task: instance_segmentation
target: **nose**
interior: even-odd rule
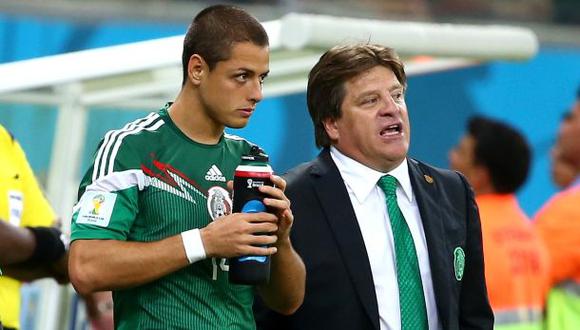
[[[256,79],[250,84],[249,85],[249,100],[255,103],[256,103],[260,102],[263,98],[262,83],[261,79]]]
[[[399,111],[400,111],[400,106],[388,92],[383,98],[384,100],[383,105],[380,110],[380,115],[384,116],[389,115],[391,115]]]

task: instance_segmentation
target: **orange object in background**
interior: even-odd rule
[[[519,310],[529,310],[529,314],[540,317],[544,307],[549,286],[550,262],[547,250],[539,235],[535,230],[530,220],[519,207],[515,195],[511,194],[502,195],[492,194],[485,194],[475,197],[479,208],[482,225],[483,246],[484,250],[486,283],[490,302],[496,316],[496,322],[501,321],[502,315]]]
[[[551,273],[552,284],[557,284],[563,281],[573,279],[576,283],[580,283],[580,186],[577,185],[558,194],[548,201],[535,217],[536,228],[546,243],[553,265]]]

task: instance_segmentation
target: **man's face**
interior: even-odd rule
[[[569,162],[563,157],[560,145],[557,143],[552,147],[551,154],[551,172],[552,178],[556,185],[561,188],[565,188],[569,185],[574,181],[576,175],[576,171],[573,165]]]
[[[242,128],[247,125],[249,119],[255,109],[257,103],[262,100],[262,83],[269,71],[269,48],[257,46],[249,42],[242,42],[233,44],[230,59],[218,62],[211,72],[206,68],[204,75],[199,86],[200,101],[206,117],[218,127]]]
[[[376,170],[386,172],[394,168],[402,162],[407,154],[410,141],[410,128],[408,115],[404,97],[404,88],[398,80],[391,69],[381,66],[377,66],[348,80],[344,83],[345,96],[341,106],[342,116],[338,119],[330,119],[325,121],[325,128],[335,147],[349,157],[363,164]]]
[[[574,104],[569,116],[569,117],[564,120],[560,126],[558,137],[558,144],[560,155],[574,166],[577,172],[580,171],[580,100],[577,100]]]
[[[459,143],[450,150],[448,156],[451,169],[458,171],[465,175],[469,182],[470,182],[473,186],[477,171],[476,173],[478,167],[475,164],[475,154],[474,156],[476,142],[474,138],[470,135],[464,135],[461,139]]]

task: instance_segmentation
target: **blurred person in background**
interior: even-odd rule
[[[64,243],[61,239],[61,232],[57,228],[51,227],[37,227],[23,228],[4,220],[9,217],[0,216],[0,247],[0,267],[23,263],[39,261],[37,262],[50,263],[59,260],[63,255],[65,251]]]
[[[56,226],[56,216],[50,205],[44,196],[24,153],[19,144],[5,128],[0,125],[0,197],[0,228],[0,265],[4,275],[0,277],[0,320],[5,329],[18,329],[20,314],[20,291],[21,281],[31,281],[42,278],[52,278],[62,284],[68,283],[66,238]],[[89,297],[86,301],[88,313],[95,325],[107,325],[107,318],[103,314],[104,310],[96,308],[106,302],[106,298]],[[98,329],[112,328],[102,326]],[[108,324],[112,324],[110,315]]]
[[[316,144],[323,149],[317,158],[290,171],[285,177],[289,181],[287,190],[296,219],[292,233],[292,241],[307,266],[306,294],[303,305],[294,315],[284,316],[267,309],[257,302],[255,307],[258,329],[326,329],[365,330],[378,329],[426,330],[493,329],[493,315],[487,299],[484,276],[480,224],[472,191],[464,177],[453,171],[438,169],[409,157],[410,125],[405,99],[407,80],[402,61],[393,49],[374,44],[357,44],[334,47],[326,52],[310,72],[307,90],[308,109],[315,128]]]
[[[253,145],[242,138],[224,133],[225,128],[241,128],[246,126],[256,106],[263,99],[262,86],[269,71],[269,40],[263,26],[252,16],[240,8],[224,5],[207,7],[196,15],[185,36],[182,55],[183,75],[182,87],[174,102],[167,103],[161,110],[127,125],[123,129],[109,131],[100,144],[93,163],[82,180],[79,190],[79,200],[73,211],[69,267],[73,284],[80,293],[88,293],[99,290],[113,290],[115,325],[118,329],[253,329],[255,325],[252,309],[254,286],[229,283],[227,258],[245,255],[272,255],[270,282],[256,287],[270,307],[284,314],[290,314],[299,307],[303,299],[305,271],[303,263],[292,247],[289,236],[293,220],[290,204],[284,193],[286,182],[274,174],[271,179],[276,186],[258,187],[267,196],[262,200],[271,212],[229,214],[232,206],[226,183],[231,180],[242,155],[248,153]]]
[[[542,328],[543,315],[546,297],[549,287],[549,270],[550,264],[547,250],[527,215],[521,210],[515,194],[525,182],[529,172],[531,153],[528,143],[522,135],[512,127],[492,119],[476,116],[469,120],[466,134],[461,139],[458,145],[449,152],[450,166],[465,175],[474,189],[481,219],[485,264],[485,270],[488,295],[495,317],[495,329],[538,330]]]
[[[580,87],[571,110],[560,125],[555,150],[558,161],[566,163],[568,167],[573,168],[574,178],[571,183],[569,177],[561,182],[568,183],[566,188],[552,197],[537,213],[534,220],[538,230],[546,242],[552,261],[551,279],[553,287],[548,296],[547,315],[547,328],[556,330],[580,329]]]
[[[561,148],[557,141],[550,152],[551,160],[551,176],[553,181],[559,189],[564,189],[574,182],[577,176],[577,170],[573,162],[569,161],[562,152]],[[564,122],[569,119],[570,113],[568,112],[563,119]]]
[[[566,188],[575,181],[577,175],[576,170],[573,164],[567,161],[562,155],[559,147],[555,146],[552,150],[551,155],[551,176],[553,181],[559,188],[564,189]]]

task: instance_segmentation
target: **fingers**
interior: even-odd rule
[[[286,182],[282,177],[275,175],[271,175],[271,180],[275,187],[278,187],[280,190],[285,191],[286,186]]]
[[[257,213],[238,213],[232,214],[233,218],[227,221],[244,221],[250,223],[260,223],[267,222],[276,223],[278,220],[277,216],[273,214],[264,212]]]
[[[272,246],[273,247],[262,247],[250,246],[242,253],[239,255],[251,255],[268,256],[277,253],[277,248]]]
[[[273,186],[267,185],[262,186],[258,187],[259,191],[263,193],[267,194],[275,198],[282,199],[286,199],[286,197],[284,193],[286,187],[286,183],[282,178],[278,176],[272,175],[271,180],[274,185]]]
[[[259,187],[259,191],[269,196],[270,197],[264,198],[263,203],[267,206],[282,211],[289,209],[291,204],[290,200],[285,195],[284,191],[286,187],[286,181],[280,177],[272,174],[271,179],[275,186],[265,186]]]
[[[251,234],[268,233],[273,233],[277,231],[278,229],[278,225],[274,223],[250,223],[247,232]]]
[[[288,199],[282,200],[283,199],[264,198],[263,202],[267,207],[276,209],[281,211],[290,209],[290,202]]]
[[[248,235],[247,238],[246,244],[252,246],[258,246],[271,245],[276,243],[278,239],[279,238],[275,235]]]

